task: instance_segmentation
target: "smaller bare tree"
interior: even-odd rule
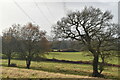
[[[22,57],[23,55],[26,60],[26,66],[29,70],[31,63],[31,62],[34,56],[36,55],[43,54],[45,52],[46,52],[48,51],[43,49],[44,45],[41,46],[41,41],[45,36],[45,34],[46,32],[39,30],[39,26],[36,26],[31,23],[28,23],[30,24],[23,26],[25,27],[22,27],[20,32],[19,33],[19,42],[20,44],[19,49],[21,53]]]
[[[2,41],[2,53],[7,56],[8,60],[8,66],[10,66],[10,65],[12,54],[13,53],[16,51],[17,51],[17,41],[16,36],[17,32],[16,31],[16,27],[14,27],[14,25],[7,30],[3,32]]]

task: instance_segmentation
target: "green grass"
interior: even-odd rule
[[[74,61],[91,61],[92,63],[93,57],[94,56],[87,56],[89,55],[93,55],[89,52],[50,52],[44,56],[49,59],[51,59],[65,60]],[[107,59],[107,63],[114,64],[118,64],[118,57],[113,56]],[[5,55],[1,54],[1,56],[5,57]],[[14,58],[15,58],[19,57],[15,55]],[[101,61],[100,57],[99,60],[100,61]]]
[[[46,55],[46,58],[52,59],[55,58],[53,59],[63,60],[76,61],[81,61],[79,60],[86,61],[91,61],[93,59],[92,56],[85,56],[85,52],[48,52],[50,53]]]
[[[80,64],[74,64],[66,63],[58,62],[60,63],[49,61],[42,61],[38,62],[36,61],[32,61],[31,65],[31,69],[36,70],[41,70],[51,72],[60,73],[69,74],[80,75],[87,76],[91,75],[92,71],[92,65]],[[45,57],[49,59],[54,59],[52,58],[56,59],[61,60],[78,61],[92,61],[93,59],[93,57],[91,56],[85,56],[89,54],[88,52],[49,52],[49,54],[46,54]],[[105,67],[105,71],[104,69],[103,73],[106,77],[107,78],[117,78],[118,74],[118,68],[114,67]],[[26,62],[23,60],[13,60],[12,58],[11,63],[16,63],[18,68],[25,68],[26,66]],[[108,59],[108,63],[114,64],[118,64],[118,58],[116,57],[112,57],[112,60]],[[1,65],[6,66],[7,66],[7,60],[5,59],[3,59]]]
[[[52,59],[64,60],[75,61],[92,61],[93,60],[93,56],[86,56],[92,53],[84,52],[49,52],[49,54],[44,55],[47,57],[45,58]],[[118,64],[118,58],[113,56],[109,59],[107,59],[107,62],[113,64]],[[101,59],[100,60],[101,62]]]
[[[40,70],[45,71],[58,73],[71,74],[79,75],[88,76],[92,73],[92,65],[78,64],[63,63],[60,63],[48,61],[42,61],[40,62],[32,61],[31,65],[31,69],[36,70]],[[117,78],[118,74],[118,68],[114,67],[106,67],[103,73],[106,77],[107,78]],[[26,66],[25,61],[23,60],[11,60],[11,63],[16,63],[18,68],[25,68]],[[7,66],[7,60],[5,59],[3,59],[1,65],[6,66]],[[3,76],[5,76],[4,74]]]

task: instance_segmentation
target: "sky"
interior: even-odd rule
[[[40,1],[36,0],[0,0],[0,35],[3,33],[1,32],[5,30],[10,27],[14,24],[19,24],[24,25],[28,23],[28,22],[32,22],[34,24],[39,25],[41,30],[43,30],[47,31],[47,35],[51,35],[51,29],[52,25],[53,25],[59,20],[63,17],[67,15],[66,14],[69,10],[76,11],[81,11],[85,6],[90,7],[88,6],[92,6],[96,8],[100,8],[103,11],[110,10],[114,17],[113,20],[113,22],[117,23],[118,19],[118,0],[90,0],[92,1],[88,0],[38,0]]]

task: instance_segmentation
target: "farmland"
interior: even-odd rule
[[[7,67],[3,67],[2,69],[3,73],[2,77],[4,78],[7,77],[7,79],[15,77],[13,78],[51,78],[48,80],[57,80],[55,79],[60,80],[65,78],[67,80],[73,79],[71,80],[75,79],[73,80],[84,80],[82,79],[89,80],[94,80],[92,79],[97,80],[105,80],[107,79],[102,78],[97,78],[86,76],[72,75],[67,74],[55,73],[51,72],[50,74],[50,72],[34,70],[30,69],[29,70],[27,69],[13,68],[14,67],[9,68]],[[16,73],[13,73],[14,70]],[[108,79],[107,80],[111,80],[112,79]],[[1,67],[0,69],[1,71]],[[4,75],[5,74],[7,75]]]
[[[45,56],[47,57],[45,58],[52,59],[64,60],[75,61],[92,61],[93,60],[93,56],[89,56],[92,55],[91,53],[87,52],[51,52]],[[114,64],[118,64],[118,57],[113,56],[107,59],[108,64],[109,63]],[[101,59],[100,60],[101,62]]]
[[[86,64],[80,64],[64,63],[60,62],[44,61],[32,61],[31,65],[31,69],[33,70],[42,71],[52,72],[56,73],[69,74],[83,76],[91,76],[92,70],[92,65]],[[85,53],[83,52],[68,52],[70,53],[66,52],[50,52],[50,53],[46,55],[46,58],[52,59],[53,58],[60,60],[78,61],[82,60],[85,61],[91,61],[92,59],[92,57],[90,56],[86,56],[82,55]],[[118,76],[118,68],[116,67],[109,67],[107,66],[103,72],[103,73],[105,76],[105,78],[117,78]],[[12,58],[11,63],[13,63],[17,64],[17,67],[21,69],[25,69],[26,68],[26,64],[25,60],[17,60],[13,59]],[[7,59],[2,59],[2,61],[1,65],[3,65],[3,69],[5,70],[7,69],[6,65],[7,67]],[[6,78],[8,75],[4,73],[3,74],[3,78]],[[110,62],[108,63],[113,63],[114,61],[116,59],[117,62],[117,58],[116,58],[113,60]],[[35,77],[39,78],[39,76],[32,76]],[[118,62],[114,63],[117,64],[117,63]],[[19,79],[19,76],[18,77]]]

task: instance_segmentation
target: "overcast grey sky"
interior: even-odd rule
[[[40,25],[40,28],[43,30],[47,31],[47,34],[50,35],[51,27],[52,25],[56,23],[56,21],[63,17],[64,17],[67,12],[67,11],[72,10],[76,11],[77,10],[82,10],[86,5],[87,7],[92,6],[98,8],[99,8],[103,11],[108,10],[114,15],[113,22],[116,22],[117,24],[118,18],[118,0],[114,0],[114,2],[111,0],[90,0],[92,1],[86,0],[54,0],[22,0],[1,0],[0,3],[0,35],[2,32],[2,30],[4,30],[9,27],[13,24],[18,24],[24,25],[28,23],[29,22],[31,22],[35,24]],[[26,12],[24,12],[19,8],[21,8]]]

